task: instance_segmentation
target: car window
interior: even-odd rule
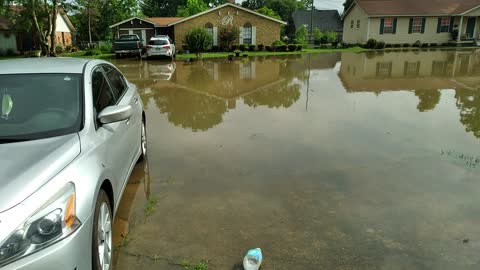
[[[125,92],[127,88],[127,85],[122,74],[116,69],[113,67],[108,65],[104,65],[103,68],[112,88],[112,90],[117,100],[121,98]]]
[[[82,121],[82,82],[80,74],[20,74],[10,75],[0,75],[0,141],[11,139],[22,140],[30,140],[53,137],[67,134],[77,132],[81,129]]]
[[[115,99],[108,83],[102,71],[102,68],[98,67],[93,71],[92,76],[92,91],[93,101],[94,107],[97,113],[101,112],[105,108],[115,104]]]
[[[139,40],[138,36],[136,35],[124,35],[120,36],[119,40]]]
[[[148,44],[151,45],[167,45],[170,43],[166,40],[160,39],[162,40],[150,40]]]

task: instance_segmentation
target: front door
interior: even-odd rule
[[[467,39],[471,39],[474,38],[474,33],[476,22],[476,17],[469,17],[467,22],[466,33],[466,37]]]

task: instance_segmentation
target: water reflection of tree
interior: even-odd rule
[[[456,104],[460,111],[460,120],[463,125],[465,125],[467,132],[472,132],[476,138],[480,138],[480,91],[476,90],[458,89],[457,88],[455,97],[457,101]]]
[[[176,88],[163,88],[155,90],[154,99],[161,112],[167,114],[168,120],[175,125],[184,128],[190,128],[194,131],[205,131],[219,124],[223,121],[223,115],[227,110],[226,101],[205,95],[182,89]]]
[[[258,91],[244,97],[243,98],[244,102],[249,106],[253,107],[262,106],[267,106],[270,108],[278,108],[282,107],[287,108],[293,105],[299,99],[300,95],[300,84],[292,84],[278,87],[273,87],[263,90]]]
[[[417,107],[417,108],[420,112],[424,112],[429,111],[434,109],[439,102],[440,101],[441,93],[436,89],[428,89],[426,90],[415,90],[415,94],[419,99],[420,101]]]

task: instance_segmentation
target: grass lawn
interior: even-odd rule
[[[343,52],[361,52],[367,50],[359,47],[351,47],[353,48],[339,49],[303,49],[302,51],[286,52],[270,52],[266,51],[244,52],[240,54],[246,54],[249,56],[267,56],[290,55],[294,54],[315,53],[320,53]],[[235,53],[231,52],[219,52],[217,53],[204,53],[202,58],[210,58],[226,57]],[[177,59],[185,59],[194,58],[197,56],[194,54],[177,54]]]
[[[115,54],[103,54],[103,53],[99,55],[91,55],[89,56],[85,55],[85,51],[78,51],[80,52],[65,53],[60,56],[62,57],[66,57],[83,58],[102,59],[110,59],[115,57]]]

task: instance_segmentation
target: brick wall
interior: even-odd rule
[[[282,24],[276,22],[268,19],[248,12],[232,6],[227,6],[220,9],[215,10],[205,14],[186,21],[175,25],[175,41],[178,49],[180,49],[183,43],[184,38],[187,31],[194,27],[204,27],[207,23],[211,23],[215,27],[221,28],[222,24],[222,19],[227,15],[233,15],[233,26],[238,27],[243,27],[245,23],[249,22],[254,27],[256,27],[256,44],[260,44],[269,45],[275,41],[280,39],[280,32]],[[240,40],[236,40],[233,44],[238,44]],[[219,45],[220,43],[220,39],[218,39]]]
[[[72,45],[72,38],[71,33],[67,32],[56,32],[56,45],[59,46],[59,45],[63,47],[64,48],[67,46]]]

